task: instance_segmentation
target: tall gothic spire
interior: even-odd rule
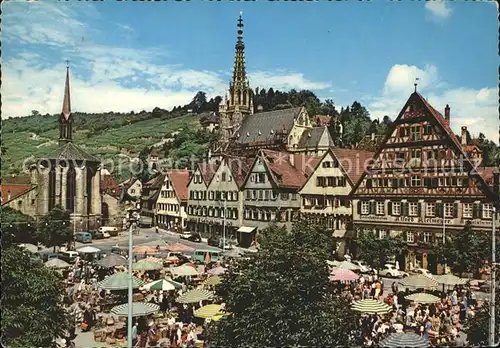
[[[60,124],[60,129],[59,144],[62,145],[72,141],[72,125],[73,121],[71,111],[70,93],[69,74],[69,66],[67,60],[66,73],[66,77],[64,94],[63,101],[62,110],[59,122]]]
[[[237,85],[246,83],[245,57],[244,51],[245,47],[243,40],[243,30],[244,24],[243,26],[242,11],[240,13],[237,25],[238,30],[237,42],[235,46],[235,56],[233,76],[233,85],[237,86]]]

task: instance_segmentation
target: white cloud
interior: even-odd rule
[[[450,104],[451,112],[451,127],[456,133],[460,132],[461,126],[467,126],[472,135],[478,135],[481,131],[489,139],[498,143],[498,131],[499,127],[498,112],[498,88],[485,87],[480,89],[460,88],[450,88],[440,79],[437,68],[433,66],[420,67],[397,64],[393,66],[389,71],[383,88],[379,96],[369,98],[368,107],[372,117],[382,119],[386,114],[395,120],[409,96],[413,91],[413,85],[415,77],[420,77],[418,84],[418,90],[429,102],[434,108],[443,114],[446,104]]]
[[[447,5],[447,2],[443,0],[429,0],[431,1],[426,1],[425,8],[431,12],[434,16],[441,18],[445,18],[449,17],[452,11]]]
[[[65,70],[63,60],[69,57],[71,64],[72,108],[76,111],[89,112],[150,110],[157,106],[167,109],[190,102],[196,92],[203,89],[209,97],[223,94],[228,86],[227,71],[194,70],[180,64],[158,63],[168,61],[168,53],[161,47],[134,49],[129,40],[135,29],[119,23],[105,21],[93,4],[37,2],[11,4],[3,7],[5,50],[9,50],[11,45],[16,47],[17,54],[11,54],[3,61],[2,112],[4,117],[26,116],[34,109],[44,113],[58,113],[61,109]],[[301,73],[280,71],[276,73],[259,71],[250,75],[252,86],[272,87],[276,89],[321,89],[330,87],[330,83],[309,80]],[[96,42],[106,33],[99,32],[97,28],[109,25],[122,28],[118,42],[127,41],[127,47],[117,47]],[[43,46],[34,52],[33,44]],[[54,64],[53,54],[61,60]]]
[[[279,90],[300,89],[304,89],[319,90],[331,87],[331,82],[314,81],[306,79],[302,73],[280,71],[282,72],[274,73],[258,71],[249,74],[250,83],[255,87],[259,86],[262,87],[269,86]]]

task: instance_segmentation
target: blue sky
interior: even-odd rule
[[[233,64],[237,16],[242,10],[245,26],[246,61],[252,87],[283,89],[311,89],[322,98],[331,98],[341,107],[358,100],[367,107],[374,118],[386,115],[395,117],[412,91],[415,77],[419,77],[419,91],[440,111],[449,103],[452,111],[452,127],[458,132],[460,125],[467,125],[473,134],[484,132],[493,140],[498,141],[498,34],[496,3],[455,1],[440,2],[400,1],[288,3],[266,1],[221,3],[204,1],[147,3],[106,1],[93,3],[72,1],[58,2],[43,1],[3,3],[3,54],[2,115],[7,116],[24,116],[34,109],[53,114],[61,109],[65,59],[69,59],[72,73],[72,105],[74,110],[92,112],[110,111],[151,110],[156,106],[168,108],[189,102],[197,90],[205,90],[209,96],[225,93]]]

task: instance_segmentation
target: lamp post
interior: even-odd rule
[[[133,248],[133,231],[139,218],[140,203],[136,203],[135,208],[129,208],[128,210],[127,217],[129,225],[128,246],[128,307],[127,338],[128,348],[132,348],[133,346],[132,340],[133,316],[132,308],[133,304],[133,274],[132,270],[133,254],[132,250]]]
[[[495,341],[495,329],[496,323],[495,312],[496,308],[495,304],[496,298],[496,218],[497,212],[496,207],[493,207],[492,226],[492,247],[491,278],[491,282],[490,315],[489,340],[489,346],[493,347],[498,345],[500,343]]]

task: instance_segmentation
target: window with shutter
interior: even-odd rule
[[[455,203],[454,206],[453,217],[456,218],[458,217],[459,203]]]
[[[422,203],[418,202],[417,205],[417,211],[418,217],[421,217],[422,213]]]
[[[370,203],[370,213],[371,215],[375,215],[376,213],[376,202],[372,201]]]
[[[436,204],[436,208],[435,213],[436,217],[438,217],[442,218],[443,216],[443,203],[439,202],[437,203]]]
[[[391,216],[392,214],[392,208],[393,202],[389,201],[388,204],[388,215]]]
[[[469,178],[464,178],[462,183],[463,185],[463,187],[469,187]]]

